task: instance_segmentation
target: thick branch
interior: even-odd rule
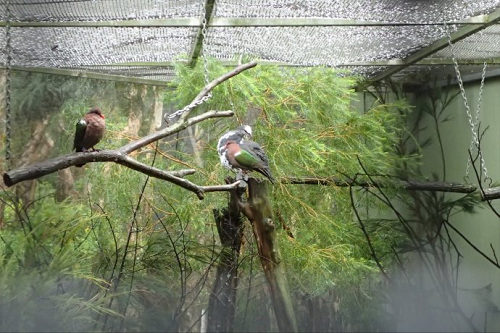
[[[400,186],[408,190],[433,191],[463,193],[473,193],[477,188],[477,186],[473,184],[467,184],[447,182],[427,182],[417,181],[395,180],[388,182],[377,182],[359,181],[347,179],[343,179],[332,177],[319,178],[311,177],[284,177],[279,181],[284,184],[294,184],[317,185],[337,186],[342,187],[356,186],[367,187],[386,187],[391,186]]]
[[[248,217],[252,225],[261,262],[268,285],[278,327],[281,332],[298,332],[297,324],[288,286],[286,271],[280,253],[273,220],[272,211],[267,188],[267,181],[263,182],[259,182],[254,178],[249,178],[248,186],[249,188],[248,202],[240,205],[246,206],[242,212]]]
[[[481,196],[483,201],[492,200],[500,198],[500,187],[494,187],[490,188],[486,188],[482,190]]]
[[[238,186],[239,181],[229,185],[211,186],[199,186],[181,177],[195,173],[195,170],[190,169],[175,171],[165,171],[140,162],[124,154],[118,150],[104,150],[97,152],[90,152],[83,154],[70,154],[64,155],[48,160],[13,170],[4,174],[3,179],[6,186],[11,186],[21,181],[35,179],[76,164],[96,162],[114,162],[153,177],[168,181],[193,192],[202,200],[205,192],[226,191],[230,191]]]
[[[76,165],[94,162],[115,162],[141,172],[149,170],[161,170],[147,166],[127,156],[131,152],[136,150],[150,143],[177,132],[186,127],[207,119],[215,117],[225,117],[234,115],[232,111],[209,111],[198,116],[189,119],[181,124],[178,122],[164,129],[132,142],[116,150],[105,150],[93,152],[67,154],[51,159],[15,169],[5,173],[3,177],[5,185],[10,186],[22,181],[35,179],[68,167]],[[168,176],[162,175],[160,178],[167,180]],[[162,173],[170,175],[171,173],[164,172]]]

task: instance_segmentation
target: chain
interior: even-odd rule
[[[181,115],[184,113],[189,111],[202,104],[208,100],[212,97],[212,93],[210,92],[204,96],[196,102],[188,105],[182,109],[176,111],[166,116],[165,120],[168,124],[171,119]],[[206,7],[207,6],[203,5],[203,10],[202,17],[203,15],[202,24],[202,28],[201,32],[203,41],[205,46],[209,45],[208,44],[206,39],[207,33],[207,28]],[[204,77],[205,85],[208,85],[209,81],[208,64],[208,60],[205,54],[204,49],[205,49],[202,45],[202,56],[204,68]]]
[[[167,122],[172,119],[188,111],[193,109],[198,106],[202,104],[212,97],[211,93],[209,93],[201,98],[201,99],[195,102],[188,105],[182,109],[178,110],[171,114],[167,115],[167,119],[166,120]]]
[[[479,141],[476,128],[478,123],[479,117],[480,105],[482,96],[482,92],[484,84],[484,80],[486,71],[486,63],[484,64],[483,69],[481,85],[480,90],[480,94],[478,100],[478,108],[476,114],[475,123],[473,120],[472,115],[465,92],[461,75],[459,68],[458,62],[455,56],[454,51],[453,45],[451,39],[451,35],[447,24],[445,22],[444,24],[452,56],[452,59],[460,90],[463,100],[469,123],[472,132],[471,147],[471,151],[474,145],[478,149],[482,170],[486,180],[491,180],[487,174],[487,170],[484,158],[482,152],[479,147]],[[466,174],[465,178],[467,178],[469,173],[470,165],[470,156],[468,159],[466,170]]]
[[[204,4],[203,11],[202,29],[202,33],[204,48],[202,44],[202,49],[201,51],[203,60],[204,70],[204,75],[205,83],[207,86],[209,82],[208,63],[208,59],[205,53],[205,48],[206,47],[208,47],[207,30],[207,26],[206,9]]]
[[[477,107],[474,122],[474,130],[477,134],[478,129],[480,110],[481,112],[482,96],[487,67],[487,63],[486,60],[483,64],[483,68],[480,86]],[[469,155],[466,168],[466,173],[465,177],[467,180],[469,172],[471,161],[471,157]],[[471,137],[471,140],[469,150],[472,151],[474,147],[474,141]],[[484,165],[483,164],[484,169],[486,169]]]
[[[6,42],[5,46],[6,58],[6,91],[5,89],[6,97],[5,95],[6,103],[6,116],[5,120],[6,140],[5,156],[6,166],[7,170],[10,171],[12,163],[11,158],[11,36],[10,29],[11,31],[10,10],[10,3],[8,0],[6,7]]]

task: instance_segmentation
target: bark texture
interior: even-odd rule
[[[234,321],[236,302],[236,294],[238,283],[237,269],[243,231],[242,224],[242,220],[238,205],[238,190],[234,190],[230,192],[230,198],[228,207],[221,210],[214,209],[214,216],[222,246],[223,246],[216,271],[216,275],[209,301],[207,327],[209,332],[232,332],[234,327]]]
[[[269,288],[271,298],[278,326],[281,332],[297,332],[298,328],[288,286],[284,264],[281,259],[277,240],[270,202],[269,202],[267,186],[268,182],[250,178],[248,183],[249,193],[248,203],[244,204],[244,212],[251,222],[253,226],[253,232],[257,242],[260,259]]]

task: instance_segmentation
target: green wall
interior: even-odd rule
[[[500,304],[500,270],[489,262],[455,233],[451,231],[453,238],[463,257],[460,264],[459,271],[458,286],[460,302],[469,317],[475,313],[473,320],[477,327],[482,328],[485,320],[484,311],[488,309],[487,320],[487,330],[491,332],[500,330],[500,322],[497,308]],[[468,149],[471,141],[472,133],[462,95],[460,94],[451,104],[448,111],[452,118],[441,125],[441,134],[446,160],[446,181],[464,182],[468,157]],[[488,127],[481,141],[482,150],[489,177],[500,186],[500,77],[486,78],[482,96],[481,110],[479,118],[481,131]],[[487,206],[483,206],[474,214],[458,214],[450,219],[454,226],[471,242],[479,249],[494,260],[493,247],[500,258],[500,218]],[[438,144],[435,140],[432,145],[423,151],[423,162],[422,171],[427,175],[438,174],[441,180],[443,176],[442,165]],[[464,83],[465,94],[474,120],[476,114],[480,89],[480,81]],[[475,184],[479,183],[471,166],[468,181]],[[500,200],[491,201],[492,206],[500,212]],[[491,294],[486,289],[476,290],[491,284]],[[483,182],[483,186],[489,187],[489,181]],[[478,160],[475,167],[480,169],[480,164]],[[456,83],[455,92],[459,89]],[[448,194],[453,197],[458,194]]]
[[[396,325],[399,331],[470,331],[470,327],[461,320],[461,316],[467,316],[479,331],[496,332],[500,330],[500,269],[490,263],[453,230],[448,230],[462,257],[458,266],[458,275],[450,267],[449,272],[458,282],[454,287],[463,312],[460,316],[451,303],[442,302],[437,296],[439,293],[420,256],[414,253],[406,256],[409,261],[406,266],[406,273],[421,289],[406,287],[402,279],[396,283],[397,287],[388,286],[393,311],[397,312],[399,320]],[[472,134],[462,96],[460,93],[445,111],[444,116],[450,116],[448,120],[440,124],[439,129],[445,154],[445,175],[434,123],[430,117],[424,117],[425,130],[417,134],[417,139],[422,140],[430,136],[434,137],[432,143],[422,150],[422,175],[431,181],[435,176],[439,180],[464,183],[470,143]],[[500,186],[500,77],[486,78],[482,97],[481,110],[479,120],[482,131],[489,126],[482,140],[482,149],[489,177]],[[500,260],[500,218],[483,202],[476,209],[476,213],[471,214],[461,212],[450,216],[449,221],[456,228],[481,251],[495,261],[492,246]],[[477,108],[480,86],[480,81],[465,82],[466,96],[474,119]],[[406,93],[406,97],[415,110],[409,118],[410,125],[417,114],[419,105],[425,97],[425,92]],[[361,111],[368,109],[375,99],[368,94],[358,93],[353,105]],[[468,182],[477,184],[477,179],[471,166]],[[456,255],[442,259],[456,267]],[[463,194],[447,193],[444,198],[459,199]],[[500,199],[491,202],[492,206],[500,212]],[[413,299],[424,298],[429,303],[415,304]],[[459,92],[458,84],[452,84],[452,93]],[[404,273],[397,271],[392,273],[396,279],[401,277]],[[484,182],[484,186],[489,188],[489,182]],[[480,164],[476,161],[476,167],[480,169]],[[432,265],[440,265],[434,261]]]

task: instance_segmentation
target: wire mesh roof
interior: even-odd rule
[[[219,59],[232,66],[243,56],[256,59],[262,64],[270,63],[288,66],[329,66],[348,69],[355,73],[374,80],[392,77],[402,81],[416,81],[431,74],[442,79],[452,72],[454,58],[472,74],[481,73],[483,61],[493,66],[500,65],[500,0],[481,1],[459,0],[362,0],[355,1],[287,0],[177,0],[0,0],[1,31],[0,42],[4,46],[0,55],[0,63],[7,67],[10,54],[10,65],[17,69],[74,75],[83,72],[88,76],[115,79],[119,76],[145,83],[161,84],[173,79],[172,64],[177,61],[191,62],[197,59],[201,53]],[[206,32],[201,34],[205,17]]]
[[[499,1],[444,0],[439,1],[425,0],[387,0],[383,1],[363,0],[348,1],[344,0],[328,1],[315,0],[309,1],[291,1],[287,0],[273,1],[260,0],[256,1],[250,0],[222,0],[217,2],[215,17],[270,18],[293,17],[314,17],[333,18],[353,20],[374,21],[398,23],[411,23],[422,24],[441,23],[445,21],[453,21],[479,15],[495,9],[500,3]]]

